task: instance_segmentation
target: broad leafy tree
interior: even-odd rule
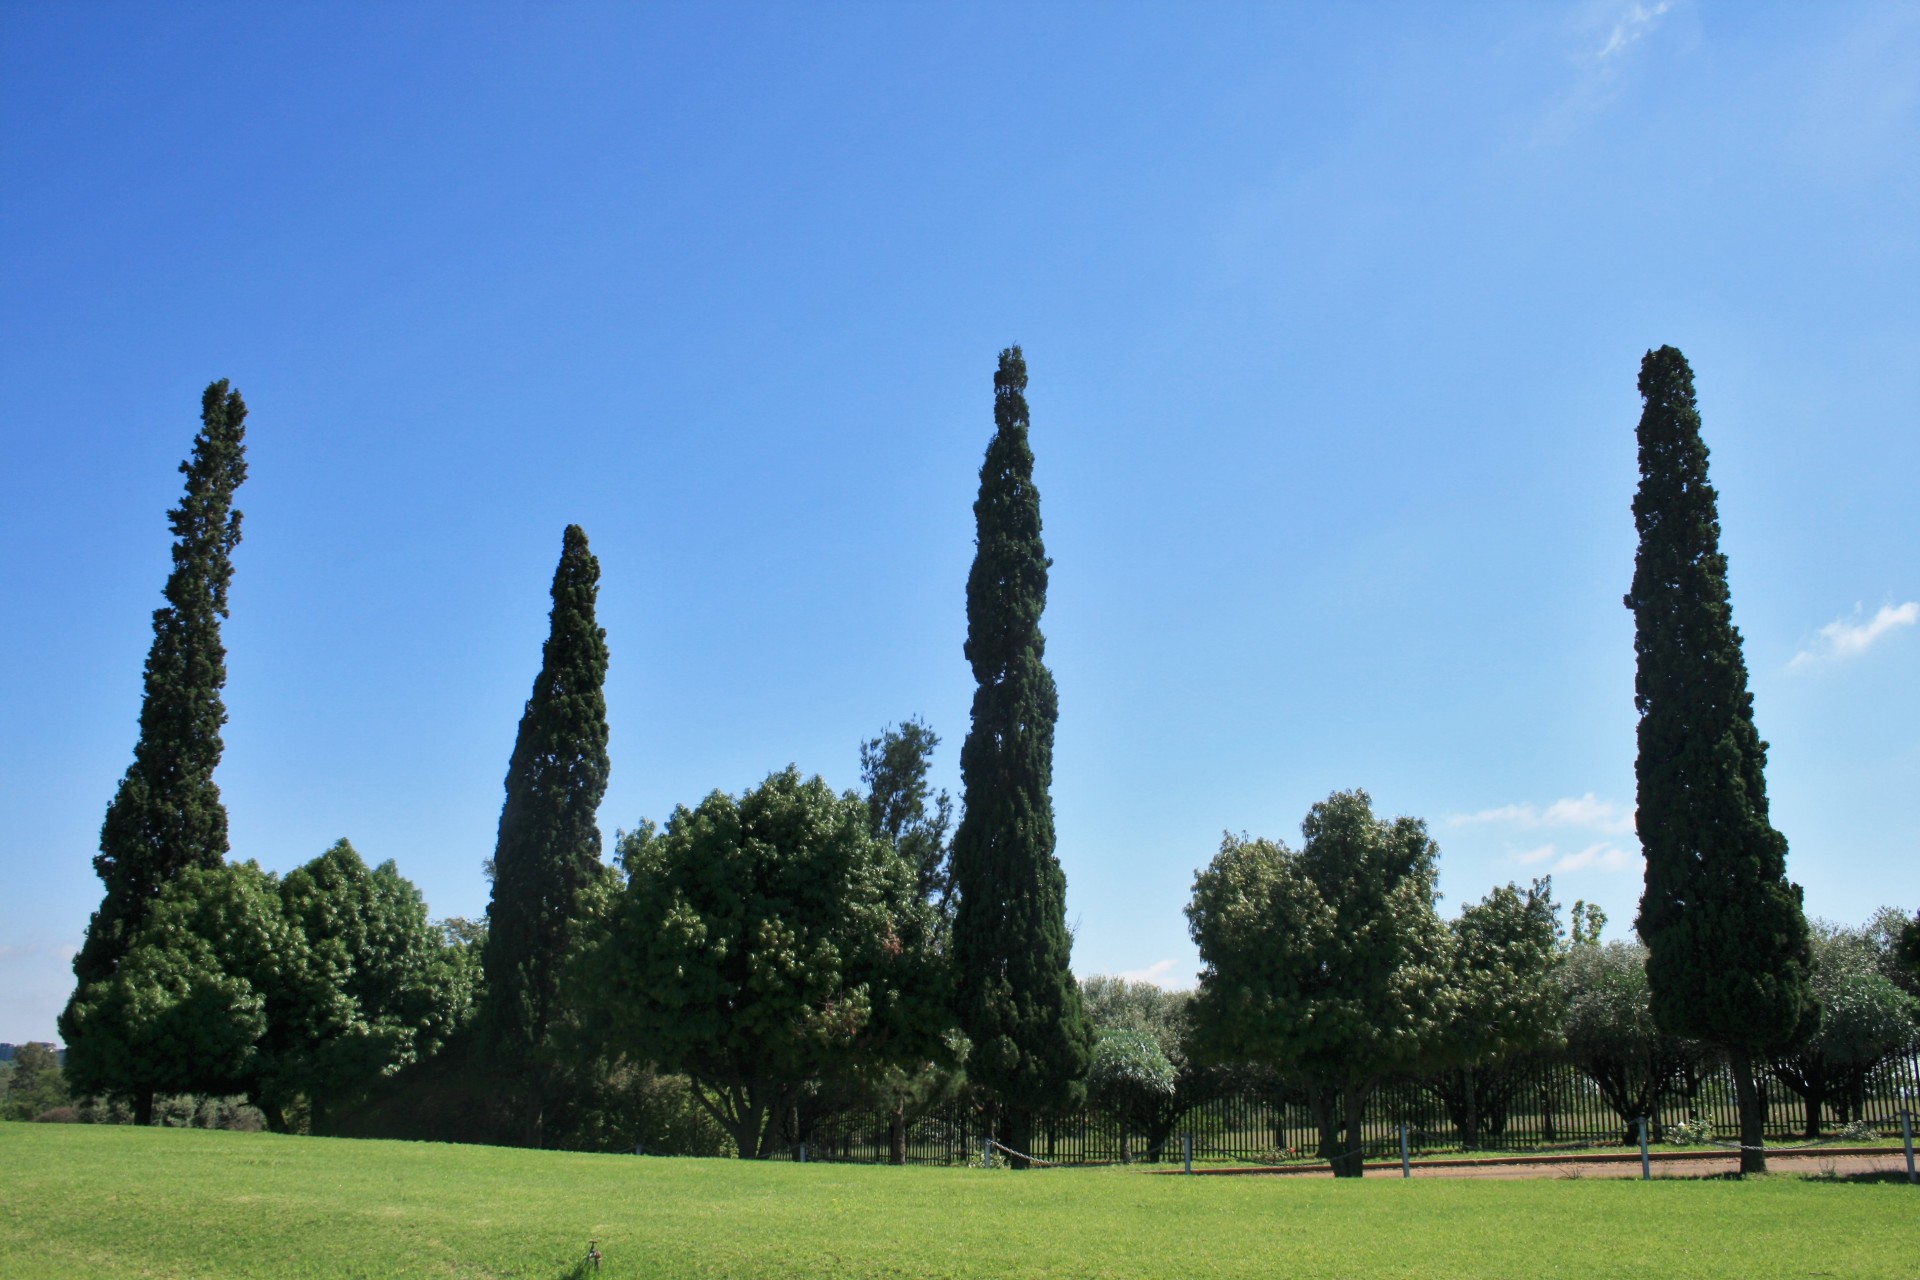
[[[1466,1148],[1479,1145],[1483,1129],[1498,1137],[1531,1055],[1559,1046],[1565,989],[1555,978],[1562,956],[1550,881],[1543,878],[1524,891],[1511,884],[1493,889],[1484,900],[1468,905],[1451,925],[1454,1003],[1438,1055],[1444,1067],[1428,1078],[1428,1087],[1447,1109]]]
[[[700,1105],[727,1131],[742,1158],[767,1157],[784,1144],[785,1125],[809,1089],[892,1069],[915,1068],[946,1053],[942,968],[933,949],[933,917],[910,866],[871,831],[866,804],[788,768],[737,798],[716,791],[694,809],[678,808],[662,830],[647,824],[623,837],[618,856],[628,878],[605,937],[581,963],[587,990],[613,1050],[688,1076]]]
[[[162,889],[183,870],[220,866],[228,850],[227,817],[213,776],[222,754],[221,729],[227,718],[221,695],[227,673],[219,623],[227,616],[232,552],[240,540],[241,515],[232,503],[247,473],[243,429],[247,411],[241,396],[223,380],[210,384],[203,395],[202,426],[181,469],[186,478],[184,496],[168,517],[175,540],[164,605],[153,614],[153,638],[146,662],[139,734],[131,763],[107,812],[94,865],[106,889],[74,964],[79,1002],[88,986],[110,979]],[[135,1083],[130,1091],[138,1121],[150,1123],[152,1088]],[[62,1034],[71,1048],[85,1035],[71,1003],[61,1019]],[[81,1090],[94,1090],[96,1082],[75,1077]],[[110,1035],[96,1016],[88,1028]]]
[[[1863,931],[1818,924],[1814,925],[1812,984],[1823,1011],[1819,1030],[1790,1052],[1775,1058],[1773,1074],[1801,1097],[1805,1110],[1805,1136],[1810,1139],[1821,1137],[1824,1106],[1835,1103],[1845,1118],[1860,1119],[1869,1077],[1881,1064],[1915,1042],[1920,1002],[1896,986],[1880,969],[1880,956],[1871,937]]]
[[[323,1131],[328,1108],[365,1093],[377,1083],[438,1050],[471,1011],[474,974],[457,948],[445,944],[441,929],[430,923],[420,891],[388,861],[370,869],[348,841],[341,840],[319,857],[288,875],[280,886],[283,907],[300,930],[317,974],[343,998],[335,1020],[320,1028],[322,1038],[306,1048],[306,1074],[301,1083],[315,1132]]]
[[[1018,1152],[1029,1151],[1033,1111],[1074,1105],[1082,1098],[1092,1042],[1070,966],[1071,939],[1065,923],[1065,878],[1057,860],[1050,790],[1057,695],[1040,628],[1050,564],[1042,542],[1039,494],[1034,484],[1024,357],[1018,346],[1002,351],[994,381],[995,433],[987,448],[976,505],[976,554],[967,585],[968,636],[964,650],[976,681],[970,730],[962,749],[963,809],[952,852],[953,885],[958,897],[951,950],[958,984],[958,1021],[972,1043],[968,1074],[998,1108],[1003,1139]]]
[[[1631,589],[1624,601],[1635,617],[1638,828],[1646,859],[1646,880],[1636,928],[1649,949],[1648,971],[1654,1016],[1673,1035],[1699,1039],[1724,1049],[1733,1071],[1740,1111],[1743,1172],[1764,1171],[1764,1110],[1756,1079],[1756,1061],[1789,1050],[1817,1027],[1819,1009],[1810,984],[1809,937],[1800,888],[1786,879],[1787,841],[1769,822],[1764,770],[1767,746],[1755,728],[1740,637],[1732,621],[1725,559],[1690,367],[1678,349],[1666,347],[1646,354],[1638,383],[1645,405],[1638,427],[1640,485],[1632,505],[1640,542]]]
[[[1365,791],[1335,793],[1309,810],[1299,852],[1271,840],[1227,836],[1214,860],[1197,875],[1187,916],[1203,965],[1193,1011],[1197,1045],[1212,1060],[1256,1062],[1303,1083],[1320,1133],[1322,1154],[1338,1176],[1361,1176],[1360,1124],[1367,1100],[1382,1079],[1428,1065],[1453,1014],[1451,936],[1436,911],[1437,848],[1418,819],[1375,819]]]
[[[492,869],[493,883],[483,955],[485,979],[484,1032],[499,1065],[519,1079],[526,1145],[542,1145],[544,1104],[556,1070],[552,1039],[573,924],[580,912],[580,895],[602,869],[597,812],[608,782],[608,730],[603,686],[609,658],[604,632],[595,622],[599,567],[581,528],[569,525],[551,589],[553,604],[542,666],[524,711],[510,764]]]
[[[277,879],[250,862],[184,871],[162,891],[112,977],[82,988],[69,1012],[82,1033],[69,1048],[69,1067],[86,1092],[140,1098],[142,1091],[247,1095],[277,1132],[288,1129],[288,1108],[303,1094],[311,1074],[314,1048],[349,1027],[352,1011],[283,907]]]

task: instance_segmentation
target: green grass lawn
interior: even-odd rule
[[[0,1276],[425,1276],[572,1277],[590,1238],[601,1242],[604,1277],[1076,1277],[1821,1276],[1920,1277],[1920,1192],[1902,1182],[1838,1182],[1779,1176],[1749,1180],[1547,1180],[1512,1182],[1371,1177],[1357,1183],[1287,1178],[1183,1178],[1126,1170],[1025,1172],[662,1159],[126,1127],[0,1124]]]

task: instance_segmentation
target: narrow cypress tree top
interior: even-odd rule
[[[1732,623],[1726,562],[1690,368],[1678,349],[1664,347],[1645,356],[1638,385],[1646,403],[1638,430],[1641,483],[1632,506],[1641,542],[1627,604],[1636,621],[1638,740],[1638,830],[1646,855],[1646,883],[1636,927],[1649,948],[1649,976],[1656,1016],[1666,1031],[1757,1052],[1781,1046],[1810,1030],[1818,1014],[1809,983],[1810,950],[1799,887],[1785,880],[1786,839],[1770,825],[1764,775],[1767,745],[1757,734],[1739,633]]]
[[[95,868],[107,888],[74,967],[82,985],[109,977],[156,896],[181,870],[220,865],[229,849],[226,812],[212,776],[223,752],[221,729],[227,718],[221,694],[226,676],[220,621],[227,616],[232,552],[240,540],[241,514],[232,503],[247,473],[243,432],[247,410],[239,392],[220,379],[203,393],[202,426],[180,471],[186,476],[184,496],[168,517],[175,538],[164,606],[153,613],[154,637],[146,663],[139,735],[129,767],[106,814]]]
[[[1029,415],[1025,397],[1027,371],[1022,351],[1017,345],[1002,352],[994,380],[994,416],[996,428],[981,469],[979,494],[974,505],[977,553],[968,579],[967,600],[969,625],[965,651],[977,682],[983,685],[1004,683],[1015,663],[1039,664],[1046,644],[1038,626],[1047,590],[1050,563],[1042,543],[1039,495],[1032,476],[1034,460],[1029,441]]]
[[[976,514],[978,551],[968,581],[968,633],[965,652],[977,681],[971,728],[960,756],[966,802],[951,856],[958,905],[953,933],[962,1025],[974,1042],[968,1074],[1015,1107],[1045,1107],[1071,1101],[1087,1070],[1092,1042],[1070,966],[1070,940],[1064,924],[1065,878],[1054,856],[1055,836],[1049,789],[1057,697],[1039,626],[1049,576],[1028,434],[1025,361],[1018,346],[1002,351],[995,379],[995,431],[982,468]]]

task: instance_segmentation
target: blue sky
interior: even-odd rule
[[[972,511],[999,347],[1024,343],[1053,588],[1044,622],[1061,698],[1054,795],[1078,969],[1190,983],[1196,962],[1180,908],[1225,829],[1294,839],[1307,806],[1336,788],[1366,787],[1382,812],[1425,817],[1440,845],[1445,909],[1542,872],[1628,930],[1636,901],[1630,581],[1638,359],[1671,342],[1694,363],[1775,808],[1811,913],[1845,921],[1920,902],[1920,432],[1920,10],[1901,4],[1608,3],[1366,6],[40,5],[0,4],[0,536],[0,601],[0,1039],[48,1038],[98,886],[88,859],[133,742],[149,623],[169,562],[165,522],[206,382],[231,377],[253,409],[232,615],[224,788],[236,854],[284,871],[345,836],[417,881],[436,915],[480,915],[511,738],[538,661],[563,525],[582,523],[601,559],[613,738],[607,834],[792,763],[853,788],[859,741],[914,713],[945,735],[936,768],[954,789],[971,688],[961,649]]]

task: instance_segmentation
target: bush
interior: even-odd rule
[[[1703,1117],[1676,1122],[1665,1126],[1663,1140],[1672,1145],[1703,1145],[1713,1142],[1716,1132],[1710,1121]]]

